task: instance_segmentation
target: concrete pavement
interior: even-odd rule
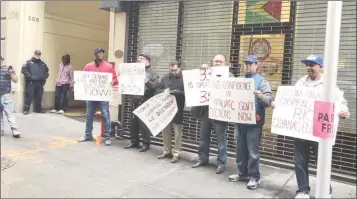
[[[196,158],[196,154],[183,152],[182,160],[178,163],[172,165],[169,159],[157,160],[156,156],[161,153],[162,148],[153,146],[151,151],[142,154],[135,150],[123,150],[128,140],[114,140],[112,146],[107,147],[102,144],[98,145],[94,142],[88,143],[77,143],[77,138],[84,134],[84,122],[53,114],[36,114],[32,113],[26,116],[17,113],[18,123],[23,134],[21,139],[13,139],[7,126],[5,130],[6,135],[1,137],[1,150],[2,158],[8,158],[10,167],[1,171],[1,192],[2,197],[42,198],[95,197],[107,198],[111,197],[122,198],[199,198],[294,198],[296,188],[296,179],[293,171],[284,169],[261,165],[262,181],[260,188],[254,191],[246,189],[244,182],[233,183],[228,181],[228,176],[236,171],[234,160],[230,159],[228,163],[228,170],[220,175],[215,174],[215,157],[210,158],[212,165],[202,168],[192,169],[191,166]],[[333,198],[356,198],[356,186],[333,181]],[[95,123],[94,134],[99,135],[100,123]],[[311,176],[311,188],[315,190],[315,178]]]

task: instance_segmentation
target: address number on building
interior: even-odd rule
[[[39,18],[38,17],[28,16],[28,21],[37,22],[39,22]]]

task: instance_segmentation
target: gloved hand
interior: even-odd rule
[[[170,92],[168,92],[172,95],[174,95],[180,92],[177,90],[170,90]]]

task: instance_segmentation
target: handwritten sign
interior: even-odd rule
[[[315,100],[320,100],[322,95],[322,88],[309,88],[305,87],[285,86],[279,86],[275,100],[275,106],[272,117],[271,132],[277,134],[297,138],[319,142],[319,138],[313,135],[314,106]],[[338,123],[338,119],[336,116],[335,120],[334,131],[337,130]]]
[[[335,103],[331,102],[317,101],[315,101],[314,106],[314,112],[313,131],[313,135],[317,137],[324,138],[334,138],[336,134],[335,127],[334,129],[335,109]]]
[[[157,136],[172,120],[176,114],[178,110],[175,97],[166,92],[155,95],[151,98],[134,110],[133,113],[139,117],[146,125],[150,130],[153,136]]]
[[[200,69],[186,70],[182,71],[183,75],[183,79],[185,92],[186,104],[187,107],[202,106],[208,105],[209,103],[210,94],[209,90],[210,84],[210,79],[217,76],[224,77],[229,77],[229,66],[223,66],[221,67],[213,67],[205,69]]]
[[[144,95],[145,81],[145,65],[141,63],[122,63],[119,68],[120,70],[120,74],[119,81],[121,94],[132,95],[137,95],[142,96]]]
[[[111,101],[112,99],[112,74],[110,73],[94,72],[78,71],[74,71],[74,77],[75,81],[74,88],[74,96],[75,100],[96,101]]]
[[[256,124],[255,104],[254,85],[254,80],[251,78],[211,78],[211,84],[212,86],[210,90],[209,111],[209,118],[216,120],[236,123],[247,124]]]

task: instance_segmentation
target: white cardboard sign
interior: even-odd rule
[[[183,79],[185,92],[186,106],[188,107],[201,106],[205,106],[209,104],[209,100],[210,94],[209,90],[210,86],[210,79],[213,77],[229,77],[229,66],[224,66],[220,67],[213,67],[205,69],[200,69],[186,70],[182,71],[183,75]]]
[[[313,135],[314,100],[321,100],[322,92],[322,88],[313,88],[290,86],[279,86],[274,102],[275,103],[275,107],[273,111],[272,118],[271,129],[272,133],[296,138],[318,142],[320,138]],[[339,119],[336,115],[335,120],[334,131],[336,131],[338,126]],[[336,103],[336,114],[340,109],[339,103]],[[344,94],[340,91],[339,95],[341,96]],[[332,142],[335,143],[335,140]]]
[[[255,103],[254,84],[254,80],[251,78],[238,78],[231,77],[227,78],[211,78],[211,85],[209,105],[209,118],[216,120],[244,124],[256,124]]]
[[[152,97],[148,100],[142,104],[136,109],[132,112],[136,115],[142,120],[152,133],[154,137],[158,135],[172,120],[176,114],[178,110],[175,97],[167,92],[163,92]]]
[[[120,74],[119,78],[120,90],[121,94],[130,95],[137,95],[142,96],[144,95],[145,81],[145,65],[142,63],[123,63],[119,65]]]
[[[74,78],[75,82],[74,87],[74,96],[75,100],[94,101],[111,101],[112,99],[112,74],[110,73],[97,72],[79,71],[74,71]]]

